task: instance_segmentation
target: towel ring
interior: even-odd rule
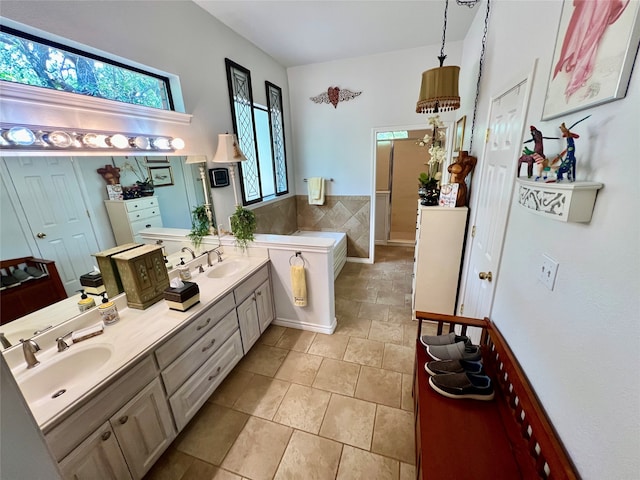
[[[306,266],[306,262],[304,258],[302,256],[302,252],[297,251],[294,255],[290,257],[289,262],[290,266],[293,266],[297,259],[301,260],[302,261],[302,265],[303,267]]]

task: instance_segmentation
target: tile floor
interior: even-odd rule
[[[413,409],[411,393],[416,325],[411,319],[411,282],[413,247],[376,247],[376,264],[347,263],[335,284],[337,328],[332,336],[271,325],[146,476],[146,480],[268,480],[272,479],[407,480],[415,478],[414,455]]]

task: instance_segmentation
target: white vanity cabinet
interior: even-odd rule
[[[51,450],[58,460],[64,479],[141,479],[177,435],[152,356],[147,356],[132,369],[110,385],[45,435]]]
[[[117,245],[129,243],[144,243],[142,238],[138,233],[145,229],[163,227],[157,196],[150,196],[127,200],[106,200],[105,204]]]
[[[273,299],[269,275],[269,266],[267,264],[250,277],[241,285],[234,290],[234,294],[236,301],[238,318],[244,351],[245,355],[270,324],[274,318],[274,314]]]

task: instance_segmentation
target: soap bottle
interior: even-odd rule
[[[81,293],[81,297],[78,302],[78,306],[79,310],[81,313],[95,306],[95,302],[93,298],[88,296],[85,292],[84,290],[79,290],[77,291]]]
[[[106,296],[106,292],[102,292],[102,302],[98,309],[100,313],[102,319],[105,325],[109,325],[115,323],[120,319],[116,306],[114,302],[109,300]]]
[[[191,279],[191,273],[188,266],[186,266],[182,256],[180,259],[181,261],[178,267],[180,279],[184,281],[187,281]]]

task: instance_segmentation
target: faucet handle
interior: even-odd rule
[[[68,333],[56,339],[58,352],[66,351],[69,347],[69,345],[64,339],[72,334],[74,332],[68,332]]]
[[[19,341],[23,344],[23,347],[27,346],[28,347],[34,352],[40,351],[41,349],[37,342],[36,342],[31,338],[25,340],[21,338]]]

